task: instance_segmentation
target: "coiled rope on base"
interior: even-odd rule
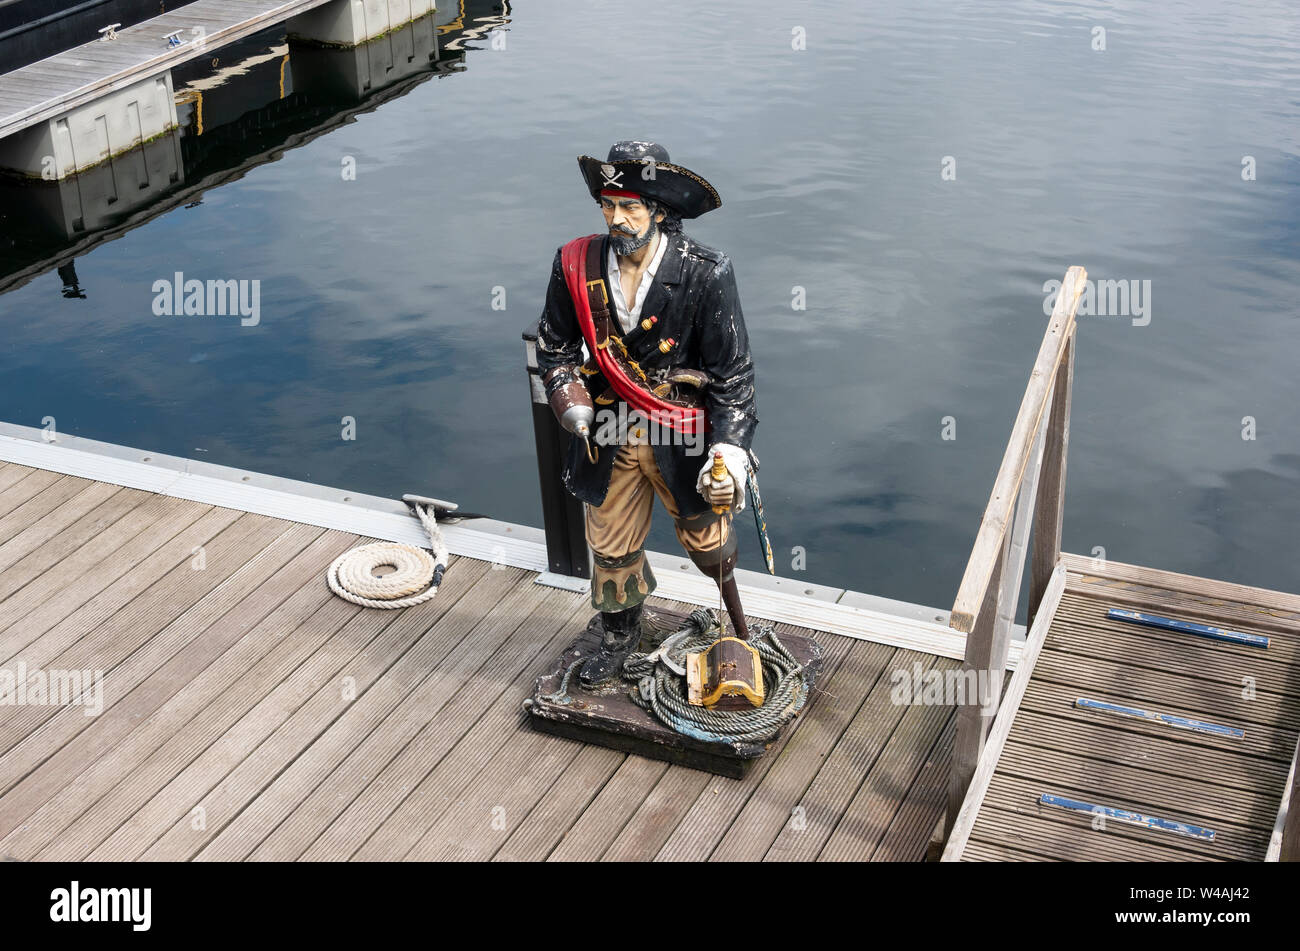
[[[658,649],[647,653],[633,653],[623,662],[622,677],[637,683],[631,694],[633,701],[676,732],[707,742],[737,744],[770,741],[804,707],[808,697],[808,685],[803,668],[778,638],[772,624],[751,622],[749,643],[758,651],[762,664],[766,695],[763,707],[733,711],[711,709],[689,704],[682,657],[705,649],[716,641],[721,630],[713,611],[701,608],[690,613],[685,628],[665,638]],[[556,703],[568,703],[567,691],[572,675],[588,659],[582,656],[568,666],[556,691],[541,698]]]
[[[631,699],[677,732],[708,742],[737,743],[765,742],[774,738],[783,726],[801,710],[809,696],[803,668],[779,640],[772,624],[752,623],[748,642],[760,655],[766,692],[763,706],[747,710],[717,710],[688,703],[686,679],[678,673],[685,655],[703,650],[716,641],[721,631],[713,611],[701,608],[690,613],[685,629],[672,637],[678,638],[663,656],[659,651],[629,655],[623,667],[623,677],[638,682]]]
[[[411,545],[387,542],[374,543],[355,548],[338,557],[330,566],[327,573],[328,584],[333,593],[355,604],[370,608],[393,609],[409,607],[425,602],[436,596],[450,557],[432,505],[411,502],[411,506],[423,525],[430,538],[432,553]],[[375,575],[375,569],[384,566],[394,567],[394,571],[383,576]]]

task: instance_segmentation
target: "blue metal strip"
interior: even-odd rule
[[[1244,738],[1246,732],[1241,729],[1183,717],[1171,714],[1145,710],[1082,697],[1075,700],[1075,706],[1083,709],[1163,723],[1169,726],[1205,734],[1238,739]]]
[[[1119,822],[1137,825],[1153,830],[1164,831],[1209,842],[1214,841],[1216,834],[1214,830],[1185,823],[1173,821],[1124,810],[1084,802],[1050,794],[1043,794],[1040,798],[1040,804],[1092,815],[1100,815]]]
[[[1270,642],[1267,636],[1232,631],[1197,623],[1177,620],[1169,618],[1125,609],[1111,608],[1106,612],[1109,618],[1213,639],[1263,648],[1267,648]]]

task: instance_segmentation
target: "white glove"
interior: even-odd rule
[[[743,511],[746,502],[745,479],[750,468],[747,454],[744,449],[730,444],[715,444],[709,451],[707,456],[708,460],[702,468],[697,479],[697,490],[712,505],[731,505],[735,514]],[[721,452],[728,472],[727,479],[715,483],[710,474],[713,464],[713,456],[714,452]]]

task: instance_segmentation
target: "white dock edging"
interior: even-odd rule
[[[183,499],[424,548],[429,541],[421,525],[399,501],[61,434],[48,443],[45,430],[0,422],[0,462],[7,462]],[[911,617],[841,602],[897,604],[886,599],[740,570],[736,573],[747,615],[954,659],[963,658],[965,637],[943,624],[920,619],[935,610],[919,605],[904,605]],[[542,530],[488,519],[476,520],[470,525],[443,524],[444,537],[452,554],[539,572],[536,582],[568,590],[586,592],[587,581],[549,573]],[[681,556],[649,552],[658,582],[656,596],[703,606],[717,606],[717,584],[691,569]],[[1012,644],[1010,666],[1019,659],[1020,643]],[[796,593],[811,588],[818,596]]]

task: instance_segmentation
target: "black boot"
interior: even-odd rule
[[[601,618],[604,631],[599,651],[588,660],[579,670],[579,679],[582,686],[591,687],[619,678],[625,658],[639,646],[641,631],[642,603],[620,612],[601,612]]]

